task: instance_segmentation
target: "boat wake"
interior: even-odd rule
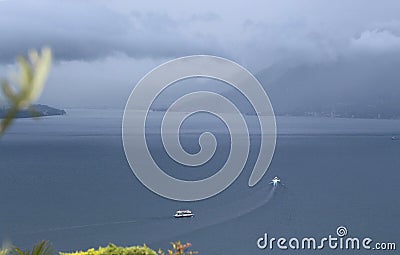
[[[221,206],[197,212],[194,221],[199,224],[184,224],[184,228],[178,229],[175,226],[173,233],[168,236],[163,236],[161,239],[151,240],[155,242],[161,242],[170,240],[174,240],[181,235],[189,233],[236,219],[244,216],[268,204],[279,190],[283,191],[288,188],[280,184],[281,185],[267,185],[256,191],[251,193],[251,195],[244,197],[233,202],[221,204]]]
[[[103,222],[88,224],[55,227],[28,232],[14,233],[18,235],[30,235],[47,236],[51,233],[54,240],[55,236],[61,236],[73,234],[77,237],[85,233],[92,233],[94,240],[108,240],[117,231],[120,242],[136,240],[138,243],[142,240],[148,243],[154,243],[161,242],[166,240],[170,241],[179,236],[212,226],[236,219],[252,212],[257,209],[266,205],[272,200],[277,192],[286,189],[282,184],[276,186],[267,184],[258,188],[246,191],[248,194],[238,199],[227,202],[222,202],[217,206],[211,207],[206,203],[199,205],[193,204],[193,212],[196,216],[192,218],[175,219],[173,215],[142,217],[124,220]],[[70,232],[63,234],[61,232]],[[127,240],[124,240],[126,235]]]
[[[98,227],[103,227],[115,225],[125,225],[132,224],[149,222],[153,222],[159,220],[171,219],[174,217],[170,216],[163,216],[159,217],[150,217],[140,218],[129,220],[113,221],[97,223],[68,226],[55,227],[51,228],[42,229],[34,231],[28,231],[17,234],[37,234],[49,232],[53,232],[64,231],[80,229],[86,229]]]

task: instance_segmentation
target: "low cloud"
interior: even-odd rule
[[[275,102],[280,101],[282,108],[299,99],[299,105],[306,101],[314,104],[339,98],[344,92],[355,95],[351,100],[360,102],[358,95],[377,101],[395,102],[386,95],[398,96],[398,61],[400,54],[400,24],[399,1],[391,0],[369,2],[340,0],[336,1],[300,0],[294,4],[291,0],[257,0],[250,5],[246,2],[204,0],[201,5],[188,1],[171,0],[167,2],[157,1],[126,1],[88,0],[82,1],[38,0],[34,1],[22,0],[0,1],[0,77],[5,77],[18,54],[26,53],[28,49],[50,45],[53,49],[57,60],[42,98],[43,102],[61,106],[100,107],[106,106],[122,107],[133,86],[146,73],[163,62],[176,57],[194,54],[211,54],[229,58],[249,69],[254,74],[260,73],[264,84],[273,84],[268,88]],[[383,95],[378,98],[373,97],[381,91]],[[326,92],[327,97],[319,96]],[[294,99],[287,100],[292,94]]]
[[[192,23],[203,22],[208,19],[217,20],[218,16],[211,13],[189,16],[184,23],[176,20],[165,14],[133,12],[129,15],[115,12],[102,5],[84,1],[25,1],[14,0],[2,2],[0,6],[0,34],[1,38],[0,51],[0,63],[9,63],[14,61],[16,55],[24,53],[31,48],[38,48],[44,45],[48,45],[52,47],[58,60],[80,60],[89,61],[117,54],[122,54],[134,58],[166,58],[182,56],[190,54],[211,54],[219,51],[218,44],[207,37],[186,32],[186,28]]]
[[[400,51],[400,36],[395,35],[393,32],[386,30],[378,31],[380,30],[369,30],[362,33],[359,38],[353,39],[351,41],[351,46],[356,50],[366,51],[374,53],[383,53],[395,51]]]

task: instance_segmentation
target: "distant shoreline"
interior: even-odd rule
[[[400,119],[400,115],[394,114],[384,114],[386,113],[374,115],[376,114],[356,114],[332,112],[316,112],[294,113],[276,113],[275,111],[275,116],[278,117],[310,117],[327,118],[350,119],[372,119],[381,120],[379,119],[386,120],[398,120]],[[254,113],[244,113],[245,116],[269,116],[262,113],[258,114],[258,115]],[[149,111],[156,112],[165,112],[165,110],[163,109],[152,109]]]
[[[16,118],[27,118],[38,117],[51,116],[55,116],[66,115],[66,111],[62,109],[58,109],[53,107],[48,106],[48,105],[37,104],[32,106],[33,111],[28,109],[22,110],[17,114]],[[6,115],[8,111],[8,107],[2,107],[4,108],[0,108],[0,119],[3,119]]]
[[[318,118],[339,119],[357,119],[380,120],[400,120],[400,115],[394,114],[385,114],[385,113],[376,115],[372,114],[354,114],[330,112],[331,113],[323,112],[321,113],[317,112],[295,113],[275,113],[275,117],[314,117]],[[18,118],[29,118],[33,117],[54,116],[65,115],[67,114],[66,110],[56,108],[41,104],[37,104],[33,106],[39,114],[38,116],[32,116],[31,112],[27,110],[21,111],[17,117]],[[71,111],[76,110],[111,110],[124,111],[124,108],[115,107],[98,107],[100,108],[92,107],[67,107],[66,109]],[[0,107],[0,119],[4,118],[5,112],[6,114],[6,109]],[[162,113],[166,111],[163,109],[150,109],[149,113],[150,112],[157,112]],[[246,116],[257,116],[255,113],[242,113]],[[262,113],[258,115],[259,116],[267,116]],[[144,111],[143,109],[139,109],[139,111]]]

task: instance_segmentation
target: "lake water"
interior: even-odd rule
[[[42,239],[50,239],[58,251],[70,251],[106,245],[111,242],[123,246],[145,243],[154,249],[168,247],[170,241],[180,240],[193,243],[193,249],[203,254],[367,254],[373,251],[347,251],[324,249],[319,251],[299,250],[260,250],[257,246],[257,239],[266,233],[275,237],[300,237],[311,236],[317,238],[335,234],[338,226],[346,226],[350,237],[369,237],[378,242],[396,242],[399,247],[400,235],[400,140],[392,140],[391,136],[400,134],[400,120],[372,120],[299,117],[277,117],[278,137],[276,151],[270,167],[263,179],[253,189],[247,186],[252,164],[257,156],[257,133],[252,134],[249,162],[237,181],[226,190],[215,197],[197,202],[179,202],[166,199],[154,194],[141,184],[133,174],[126,160],[122,144],[121,132],[122,110],[83,110],[71,109],[66,116],[45,117],[38,120],[19,119],[0,141],[0,240],[10,240],[18,246],[27,247]],[[159,163],[171,170],[169,174],[186,179],[203,178],[212,174],[223,164],[229,150],[229,137],[224,131],[224,126],[216,120],[203,120],[186,124],[185,128],[188,132],[182,135],[182,145],[188,152],[198,151],[198,134],[211,126],[217,129],[218,147],[216,156],[199,171],[185,170],[169,160],[161,146],[157,131],[148,136],[152,154]],[[191,208],[197,216],[190,219],[175,219],[171,216],[180,208]],[[273,189],[269,182],[275,176],[279,176],[285,185]],[[394,251],[386,251],[381,254],[399,254]]]

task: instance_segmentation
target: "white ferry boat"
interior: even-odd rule
[[[195,215],[191,212],[193,211],[187,210],[178,210],[174,215],[175,218],[191,217],[192,217]]]

